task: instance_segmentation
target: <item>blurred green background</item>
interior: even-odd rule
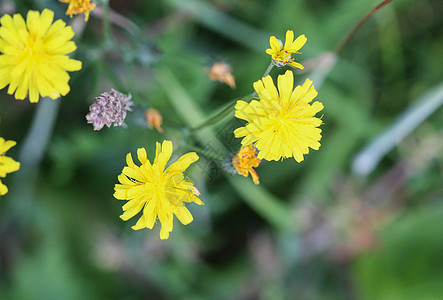
[[[362,17],[381,2],[370,0],[215,0],[211,1],[161,0],[140,1],[110,0],[112,40],[104,40],[103,7],[100,3],[86,24],[82,15],[72,20],[64,15],[67,5],[54,0],[2,0],[0,4],[0,15],[49,8],[80,32],[75,38],[78,48],[73,56],[83,62],[83,70],[71,74],[71,92],[62,99],[32,104],[9,97],[5,89],[0,91],[0,136],[18,143],[7,155],[22,162],[22,169],[2,180],[11,191],[0,199],[0,299],[388,299],[443,299],[443,110],[443,2],[439,0],[396,0],[382,9],[362,26],[334,62],[333,49]],[[174,220],[174,229],[168,241],[159,240],[160,223],[151,230],[132,231],[135,219],[124,222],[119,219],[122,203],[113,198],[113,188],[124,165],[126,154],[144,146],[152,160],[154,142],[169,139],[173,141],[177,156],[191,150],[181,141],[186,138],[197,146],[227,157],[240,143],[232,138],[232,129],[240,125],[231,115],[216,125],[188,137],[187,127],[197,125],[229,103],[252,92],[252,83],[260,78],[271,61],[265,52],[272,34],[283,40],[287,29],[307,36],[308,42],[297,57],[307,68],[296,76],[298,84],[310,76],[319,94],[316,98],[324,103],[321,148],[312,152],[299,164],[292,159],[276,162],[263,162],[258,169],[261,183],[255,187],[251,179],[229,174],[218,164],[203,156],[188,173],[202,193],[203,206],[189,205],[195,220],[187,227]],[[126,118],[127,128],[114,127],[95,132],[84,118],[94,97],[112,88],[131,95],[138,108]],[[43,105],[42,114],[55,117],[53,130],[39,160],[20,153],[36,112]],[[213,61],[227,61],[233,69],[237,88],[233,89],[222,83],[210,81],[205,70]],[[164,134],[146,128],[142,111],[151,106],[163,114]],[[274,68],[270,74],[275,78],[286,70]]]

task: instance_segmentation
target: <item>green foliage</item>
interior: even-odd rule
[[[443,212],[441,208],[429,207],[406,213],[384,228],[382,232],[380,244],[375,251],[361,255],[355,263],[355,271],[364,299],[385,299],[389,300],[404,299],[441,299],[443,295],[443,288],[441,284],[441,279],[443,275],[443,263],[441,256],[443,249],[442,228],[441,223]]]

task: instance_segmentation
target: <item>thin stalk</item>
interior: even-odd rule
[[[115,74],[108,65],[104,63],[100,60],[99,59],[96,63],[101,70],[102,72],[113,85],[115,89],[116,89],[121,92],[126,90],[125,89],[125,88],[121,81]]]
[[[338,55],[343,51],[344,47],[348,44],[355,34],[366,21],[379,10],[394,0],[386,0],[384,1],[369,12],[352,28],[342,41],[338,43],[334,49],[335,53]]]
[[[270,65],[268,67],[262,77],[265,77],[269,75],[274,66],[273,62],[271,61]]]
[[[46,149],[51,139],[54,126],[61,102],[61,99],[53,100],[49,98],[42,98],[37,105],[36,111],[30,127],[23,141],[20,145],[18,160],[21,164],[20,169],[13,177],[10,192],[8,196],[11,200],[9,202],[7,222],[17,222],[17,220],[27,220],[32,207],[36,189],[39,171],[39,167]]]
[[[194,132],[201,129],[215,124],[222,120],[227,116],[233,112],[237,99],[234,99],[223,109],[218,113],[204,121],[203,123],[193,128],[191,128],[191,132]],[[242,98],[242,100],[247,101],[249,101],[258,95],[257,94],[254,90],[254,92]],[[262,77],[266,77],[270,73],[274,66],[275,65],[271,62]]]
[[[102,17],[103,22],[103,26],[104,34],[103,32],[104,42],[106,45],[113,42],[112,33],[112,31],[110,19],[110,13],[109,2],[108,0],[104,0],[102,1],[103,13],[103,19]]]
[[[234,99],[225,106],[222,110],[206,120],[201,124],[191,129],[191,132],[194,132],[206,127],[209,126],[213,125],[217,123],[222,120],[233,112],[235,105],[238,100],[239,99]],[[242,98],[242,100],[247,101],[251,100],[253,98],[253,94],[250,94]]]
[[[208,151],[203,148],[198,147],[187,144],[186,146],[189,150],[194,151],[206,157],[214,160],[221,161],[223,160],[223,157],[213,152]]]

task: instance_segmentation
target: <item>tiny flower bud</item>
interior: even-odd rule
[[[162,133],[163,131],[162,127],[161,129],[162,121],[162,116],[159,112],[158,110],[154,109],[150,108],[152,109],[147,109],[144,114],[145,114],[146,123],[151,130],[154,126],[156,128],[158,132]]]
[[[235,79],[233,75],[232,74],[232,70],[230,66],[227,63],[223,62],[215,62],[210,68],[206,70],[208,73],[209,78],[213,81],[217,81],[223,82],[230,86],[233,90],[236,86],[235,83]]]

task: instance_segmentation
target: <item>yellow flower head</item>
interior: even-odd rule
[[[294,42],[294,34],[292,30],[288,30],[286,33],[286,38],[284,46],[281,41],[274,36],[270,36],[270,44],[271,48],[267,49],[266,53],[272,56],[272,60],[275,65],[279,67],[282,67],[288,64],[293,67],[303,69],[304,67],[299,63],[294,61],[292,54],[295,53],[299,54],[302,53],[297,50],[301,49],[308,39],[303,35],[299,36]]]
[[[238,174],[242,175],[246,177],[250,174],[255,184],[259,184],[259,176],[253,168],[258,167],[261,162],[261,160],[257,158],[257,150],[251,145],[246,146],[242,146],[238,152],[233,156],[232,160],[232,164],[234,168],[238,173]]]
[[[19,170],[20,166],[20,163],[9,157],[4,156],[5,153],[11,148],[16,145],[16,141],[7,141],[3,138],[0,137],[0,177],[4,178],[9,173],[15,172],[15,171]],[[8,192],[8,188],[0,181],[0,196],[4,195]]]
[[[259,101],[253,100],[249,103],[237,100],[235,116],[248,122],[245,127],[238,128],[233,132],[237,138],[244,137],[241,145],[249,145],[253,143],[258,150],[258,159],[275,160],[292,157],[298,162],[304,161],[303,155],[308,153],[310,148],[318,150],[320,146],[321,129],[316,128],[322,124],[322,120],[314,116],[323,109],[323,105],[319,102],[310,103],[318,94],[312,85],[312,81],[307,78],[303,86],[297,86],[293,91],[293,84],[294,80],[292,71],[288,70],[285,74],[278,77],[278,91],[269,75],[254,83],[254,88],[259,97]]]
[[[29,92],[30,102],[39,102],[39,95],[55,99],[68,93],[70,89],[68,82],[70,78],[67,72],[80,70],[82,65],[80,61],[70,59],[67,55],[76,49],[75,43],[69,40],[74,36],[73,29],[60,19],[53,23],[54,13],[46,8],[41,14],[36,11],[28,11],[26,23],[21,14],[5,15],[0,19],[0,90],[9,84],[8,94],[15,94],[16,99],[23,100]]]
[[[114,198],[121,200],[129,200],[123,207],[124,214],[119,217],[125,221],[133,217],[143,209],[142,215],[136,224],[132,229],[137,230],[142,229],[146,227],[152,229],[158,217],[161,224],[160,239],[167,239],[173,228],[173,214],[185,225],[190,223],[193,219],[192,215],[185,206],[184,202],[194,202],[201,206],[203,203],[197,196],[200,194],[191,181],[184,178],[183,172],[187,169],[189,165],[198,160],[198,155],[194,152],[188,153],[179,158],[177,161],[165,169],[167,163],[171,156],[173,148],[171,141],[164,141],[163,144],[157,143],[156,152],[156,156],[152,165],[147,158],[147,151],[143,148],[138,148],[137,153],[141,166],[134,165],[130,152],[126,158],[127,166],[124,167],[122,173],[118,177],[120,184],[115,184],[115,188]]]
[[[93,10],[96,6],[94,3],[91,3],[91,0],[58,0],[61,2],[65,3],[69,3],[68,10],[67,8],[66,15],[70,15],[70,17],[77,14],[84,13],[85,17],[85,21],[88,21],[89,16],[89,12]]]

